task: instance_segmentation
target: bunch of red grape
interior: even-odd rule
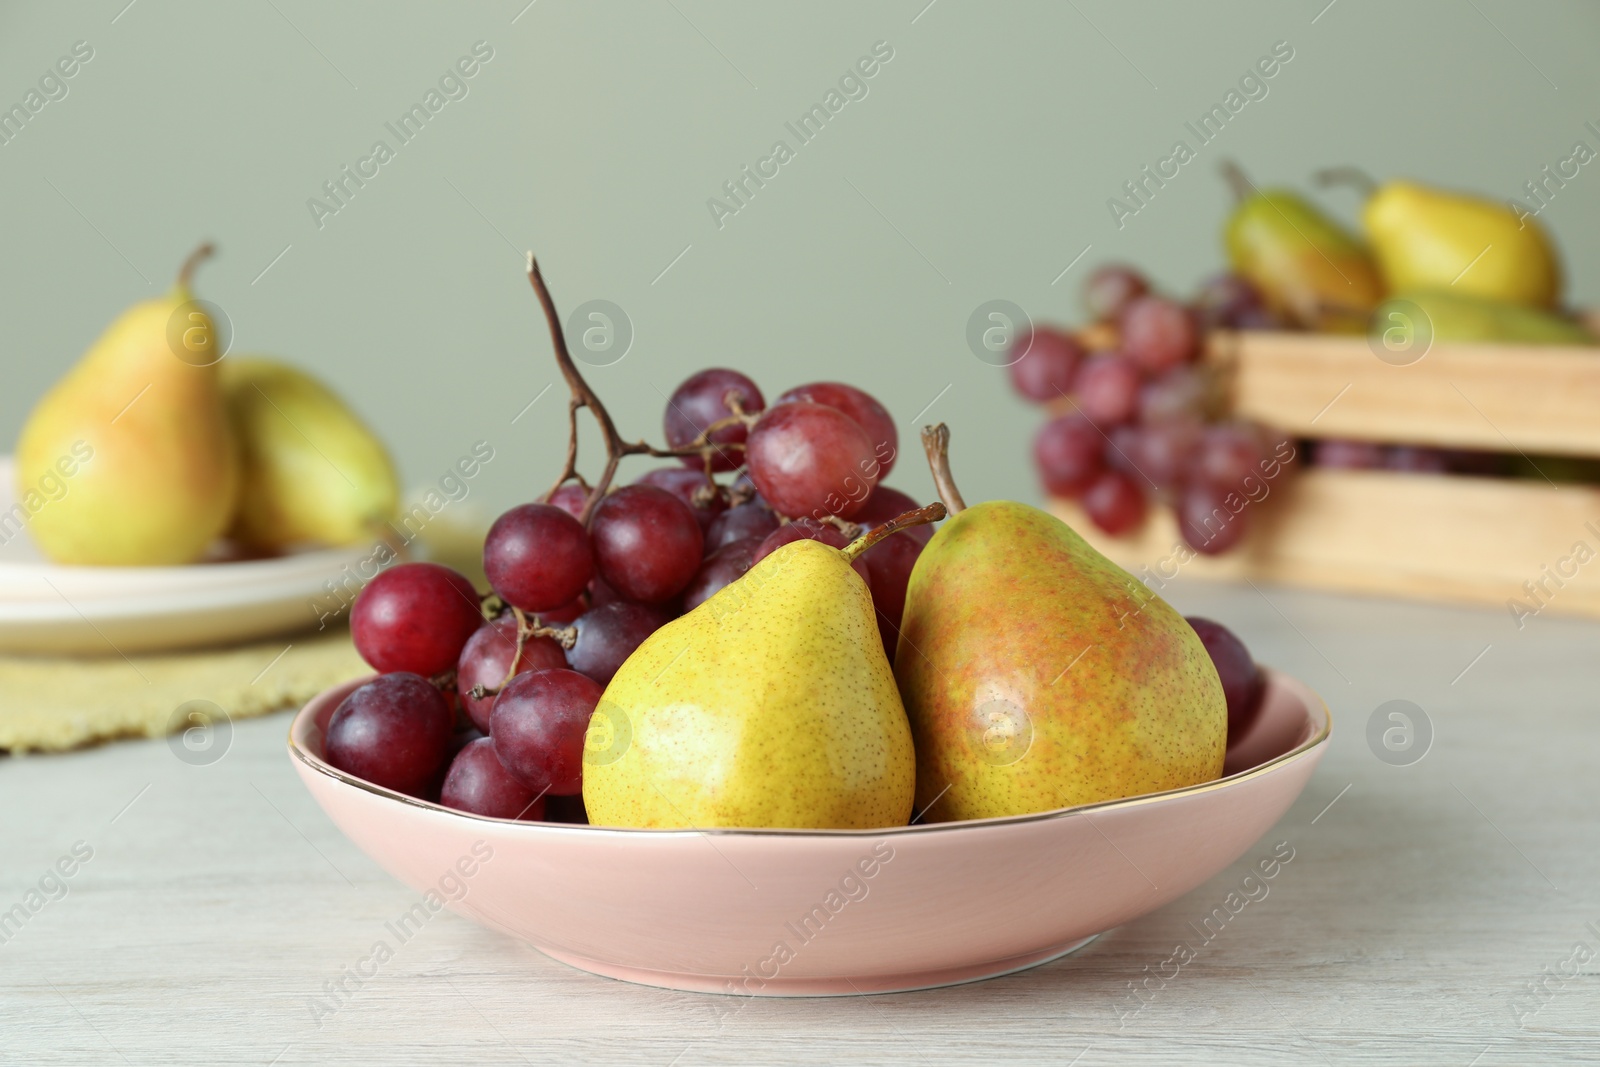
[[[582,821],[581,792],[584,741],[590,715],[624,660],[657,628],[704,602],[783,544],[807,537],[841,548],[859,533],[917,507],[910,497],[880,483],[895,463],[899,433],[881,403],[856,387],[824,381],[785,392],[769,407],[757,385],[736,370],[708,369],[689,377],[671,395],[663,417],[668,450],[681,459],[597,498],[582,483],[564,482],[541,502],[518,505],[497,518],[484,539],[484,570],[493,593],[482,597],[462,574],[433,563],[405,563],[380,573],[359,594],[350,617],[355,648],[381,676],[350,694],[323,724],[325,757],[336,768],[388,788],[476,814],[513,819]],[[868,550],[853,565],[873,596],[883,645],[892,662],[910,571],[932,531],[923,525],[895,533]]]
[[[1492,452],[1407,445],[1384,445],[1373,442],[1330,438],[1314,442],[1309,460],[1313,466],[1350,470],[1387,470],[1405,473],[1491,475],[1509,474],[1517,470],[1508,456]]]
[[[1214,328],[1277,328],[1279,323],[1255,289],[1242,279],[1228,274],[1208,282],[1189,306],[1152,292],[1144,276],[1123,265],[1098,268],[1086,282],[1085,303],[1096,322],[1078,334],[1041,326],[1016,339],[1010,371],[1019,393],[1058,412],[1035,436],[1034,458],[1045,488],[1053,495],[1077,500],[1094,523],[1111,535],[1130,533],[1142,524],[1152,499],[1172,504],[1184,540],[1199,553],[1218,554],[1238,543],[1248,525],[1247,504],[1260,499],[1297,453],[1293,443],[1247,421],[1215,421],[1217,388],[1207,368],[1196,364],[1205,331]]]

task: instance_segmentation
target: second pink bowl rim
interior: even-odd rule
[[[1196,785],[1026,814],[938,823],[927,823],[871,829],[818,829],[719,827],[695,828],[635,828],[503,819],[466,812],[404,794],[342,772],[298,745],[295,735],[313,705],[320,703],[334,691],[363,684],[376,675],[352,679],[321,692],[293,715],[286,742],[291,756],[319,773],[366,792],[453,817],[524,828],[531,833],[555,832],[614,835],[695,836],[711,834],[719,836],[852,838],[959,831],[1064,818],[1117,807],[1129,807],[1213,790],[1258,777],[1306,756],[1326,742],[1331,734],[1331,713],[1321,696],[1294,677],[1264,666],[1261,673],[1288,683],[1304,699],[1309,717],[1322,722],[1313,735],[1290,750],[1247,769]]]

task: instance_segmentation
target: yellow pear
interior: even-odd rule
[[[259,549],[277,550],[299,543],[348,544],[368,539],[395,515],[400,492],[394,466],[382,442],[329,388],[302,370],[269,359],[229,357],[220,371],[228,410],[239,440],[243,481],[239,506],[230,534],[241,543]]]
[[[596,825],[666,828],[749,827],[864,829],[906,825],[912,815],[915,763],[909,726],[883,647],[869,590],[849,562],[873,542],[865,536],[842,550],[811,540],[797,540],[775,551],[694,610],[656,631],[627,659],[605,691],[586,735],[582,793],[590,821]]]
[[[1519,213],[1500,202],[1403,180],[1392,180],[1379,185],[1352,168],[1333,168],[1318,175],[1321,182],[1359,185],[1369,194],[1362,211],[1362,222],[1390,293],[1412,290],[1448,290],[1460,295],[1551,309],[1559,303],[1563,275],[1553,243],[1544,227],[1527,212]]]
[[[45,554],[59,563],[92,565],[164,565],[194,562],[224,530],[234,510],[239,480],[236,444],[225,414],[216,363],[222,356],[210,316],[190,295],[189,280],[195,265],[212,252],[209,245],[198,248],[185,264],[173,289],[165,296],[135,304],[115,320],[69,372],[37,404],[24,425],[16,451],[17,490],[28,511],[30,535]],[[41,489],[60,480],[66,489],[56,500]]]
[[[1225,160],[1222,169],[1238,200],[1225,226],[1224,240],[1233,269],[1254,284],[1272,308],[1301,326],[1323,332],[1361,332],[1374,306],[1382,299],[1383,287],[1371,253],[1355,236],[1292,189],[1256,187],[1236,164]]]

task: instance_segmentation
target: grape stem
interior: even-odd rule
[[[564,650],[570,650],[575,643],[577,635],[576,628],[571,626],[562,628],[545,626],[536,615],[531,622],[521,609],[511,606],[511,610],[517,622],[515,653],[510,662],[506,675],[498,686],[491,688],[480,684],[471,689],[468,695],[477,700],[496,695],[507,686],[516,674],[528,638],[549,638],[555,640]]]
[[[523,653],[525,642],[531,630],[527,620],[520,608],[513,606],[511,608],[517,624],[514,654],[508,665],[507,672],[500,684],[494,691],[496,695],[507,685],[515,675]],[[475,699],[481,699],[488,694],[486,689],[483,693],[478,692],[483,686],[475,686],[471,692]]]
[[[548,638],[554,640],[565,650],[569,650],[574,646],[577,636],[577,630],[574,626],[560,627],[554,627],[543,625],[536,617],[534,626],[530,630],[527,636],[535,638]]]
[[[820,523],[832,526],[840,532],[846,539],[853,540],[865,533],[867,528],[834,515],[827,515],[814,520]]]
[[[546,500],[567,481],[576,478],[581,486],[585,484],[576,467],[578,447],[577,413],[586,407],[594,417],[604,439],[607,457],[603,472],[589,494],[579,520],[588,527],[596,507],[609,489],[621,459],[629,455],[647,455],[659,458],[698,456],[704,460],[708,471],[711,455],[727,448],[744,449],[742,444],[716,445],[709,440],[709,432],[731,422],[724,420],[715,423],[683,449],[660,449],[644,441],[630,442],[623,440],[606,408],[578,370],[572,358],[557,311],[534,255],[530,251],[527,255],[527,275],[542,307],[551,336],[556,360],[571,393],[568,405],[569,441],[561,474],[548,492],[540,499]],[[741,414],[733,417],[737,421],[748,417]]]
[[[925,426],[921,432],[921,438],[938,495],[951,515],[957,514],[967,507],[953,479],[950,469],[948,452],[950,433],[946,424],[940,423],[932,426]]]
[[[946,517],[947,509],[943,503],[935,502],[925,506],[902,514],[858,537],[842,550],[847,560],[852,562],[869,549],[894,534],[906,528],[938,521]]]
[[[742,484],[736,483],[725,490],[731,507],[746,503],[755,498],[757,494],[753,484],[746,482]]]

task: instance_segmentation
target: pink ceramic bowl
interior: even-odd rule
[[[655,831],[507,821],[462,814],[346,776],[323,761],[316,714],[360,685],[360,679],[322,693],[297,714],[288,739],[293,764],[316,800],[346,835],[398,879],[424,894],[424,907],[449,907],[584,971],[644,984],[691,991],[783,996],[889,992],[958,983],[1014,972],[1062,956],[1104,931],[1143,915],[1194,889],[1228,866],[1275,824],[1305,787],[1329,740],[1327,707],[1307,686],[1282,674],[1270,672],[1261,719],[1229,752],[1225,778],[1195,787],[1027,816],[863,831],[718,830]]]

